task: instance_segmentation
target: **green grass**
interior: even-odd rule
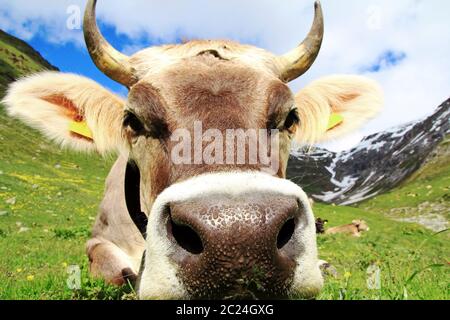
[[[89,279],[87,269],[87,259],[83,249],[89,235],[103,191],[104,179],[114,159],[104,159],[94,155],[86,155],[62,150],[43,139],[41,135],[18,121],[6,116],[4,106],[0,106],[0,299],[110,299],[130,296],[129,288],[120,289],[106,285],[101,281]],[[5,33],[0,30],[0,97],[2,96],[7,84],[18,77],[39,71],[56,69],[24,42]],[[82,289],[78,291],[69,290],[66,282],[69,276],[66,269],[71,265],[79,265],[82,276]]]
[[[66,265],[79,264],[86,279],[86,256],[84,252],[84,245],[89,235],[103,191],[104,179],[112,162],[96,156],[91,156],[64,151],[42,139],[38,133],[17,121],[6,117],[2,106],[0,106],[0,142],[2,150],[0,159],[0,299],[64,299],[73,297],[74,293],[66,288]]]
[[[330,226],[349,223],[354,219],[363,218],[371,228],[360,238],[355,238],[344,235],[319,235],[318,240],[319,253],[321,258],[331,263],[338,270],[338,277],[327,276],[325,287],[319,299],[385,299],[389,300],[406,299],[449,299],[449,269],[447,263],[449,254],[447,233],[436,234],[417,225],[397,222],[393,222],[379,213],[348,207],[331,207],[323,205],[317,205],[315,214],[330,221]],[[380,268],[381,290],[369,290],[366,283],[367,279],[367,268],[373,264]],[[424,270],[410,280],[415,273]]]
[[[448,150],[449,144],[448,139],[436,151],[439,155],[422,168],[400,187],[353,207],[332,207],[319,204],[315,209],[316,216],[331,221],[328,227],[349,223],[354,219],[364,219],[371,229],[359,239],[341,235],[319,236],[318,241],[320,256],[336,267],[340,276],[336,279],[332,277],[327,278],[325,289],[321,295],[321,299],[450,299],[449,257],[450,259],[449,235],[447,231],[436,233],[415,224],[394,221],[390,218],[402,218],[406,215],[427,214],[416,209],[423,203],[438,204],[440,209],[439,213],[448,221],[450,217],[450,165],[448,161]],[[366,285],[367,277],[367,269],[371,264],[380,267],[381,283],[381,290],[369,290]],[[405,208],[404,214],[391,214],[397,208]]]

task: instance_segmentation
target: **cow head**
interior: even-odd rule
[[[375,114],[381,106],[381,94],[376,84],[369,80],[355,76],[333,76],[318,80],[294,95],[286,84],[308,70],[318,54],[323,38],[323,18],[320,4],[316,2],[313,28],[300,46],[282,56],[277,56],[261,49],[228,41],[194,41],[183,44],[148,48],[128,57],[113,49],[99,33],[95,20],[95,1],[90,0],[86,11],[84,29],[87,47],[95,63],[105,74],[129,88],[128,99],[124,101],[91,81],[75,75],[48,73],[31,76],[12,85],[4,101],[10,114],[22,118],[58,142],[78,150],[117,151],[128,156],[130,164],[139,175],[142,204],[148,215],[148,223],[145,230],[146,248],[138,285],[140,298],[173,298],[280,297],[291,295],[315,296],[323,284],[318,264],[313,213],[307,197],[300,187],[284,179],[291,142],[308,144],[338,136],[353,129]],[[252,131],[256,133],[256,156],[238,159],[239,138],[227,139],[231,129],[246,133],[241,143],[246,153],[252,151]],[[330,116],[337,113],[343,119],[329,129]],[[195,142],[196,129],[203,139]],[[262,161],[269,153],[271,161]]]

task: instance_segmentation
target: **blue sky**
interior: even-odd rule
[[[450,96],[450,21],[448,17],[450,2],[446,0],[373,0],[369,1],[351,0],[321,0],[325,16],[325,38],[321,53],[315,64],[307,74],[291,84],[292,91],[296,91],[319,77],[331,74],[361,74],[377,80],[385,90],[386,106],[382,114],[356,133],[329,146],[336,149],[350,147],[365,135],[430,115],[436,107]],[[309,29],[313,15],[313,0],[234,0],[222,1],[200,0],[174,0],[170,1],[146,0],[123,1],[115,0],[98,0],[98,18],[103,34],[118,49],[130,54],[146,46],[177,42],[182,39],[205,38],[227,38],[260,46],[279,55],[296,46],[304,37]],[[81,16],[85,4],[85,0],[0,0],[0,28],[27,41],[40,52],[45,58],[65,72],[72,72],[84,75],[95,80],[119,94],[126,95],[126,90],[100,73],[91,61],[84,47],[81,24],[77,28],[77,15]]]
[[[368,73],[377,73],[390,68],[393,68],[401,63],[407,58],[407,54],[404,52],[396,52],[391,50],[387,50],[380,55],[375,61],[368,65],[361,68],[359,73],[363,74]]]
[[[95,80],[104,86],[109,88],[113,91],[122,95],[126,95],[126,90],[119,84],[111,80],[98,70],[92,61],[86,49],[72,42],[70,42],[63,44],[57,44],[46,41],[45,34],[39,33],[37,35],[31,38],[28,42],[31,46],[37,50],[51,63],[63,72],[67,72],[80,74]],[[110,43],[115,46],[118,50],[122,50],[129,41],[128,37],[119,36],[115,33],[114,28],[102,25],[102,31]]]

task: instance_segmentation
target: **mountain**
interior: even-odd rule
[[[1,30],[0,31],[0,97],[4,95],[7,84],[15,80],[20,77],[28,74],[46,70],[59,70],[55,66],[51,65],[48,61],[43,58],[39,52],[38,52],[25,42]]]
[[[297,150],[291,155],[288,167],[288,178],[303,187],[311,197],[321,202],[347,205],[360,202],[395,188],[419,169],[427,160],[436,148],[450,132],[450,99],[437,108],[435,113],[423,120],[397,127],[387,131],[371,135],[363,139],[359,145],[350,150],[337,153],[321,149],[312,151]]]

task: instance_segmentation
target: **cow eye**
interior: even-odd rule
[[[141,122],[137,117],[137,116],[130,112],[127,112],[125,115],[124,119],[123,124],[124,127],[128,127],[132,129],[133,130],[135,134],[139,135],[143,132],[144,128],[143,124]]]
[[[296,109],[294,109],[290,111],[285,121],[284,126],[285,129],[292,133],[295,131],[295,126],[300,122],[299,117]]]

